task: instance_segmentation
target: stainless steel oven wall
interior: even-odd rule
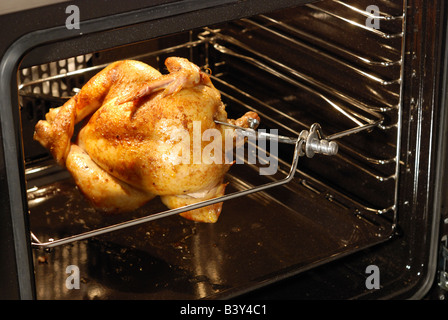
[[[316,298],[365,299],[389,298],[412,299],[421,299],[429,296],[436,299],[446,298],[446,291],[439,287],[440,274],[437,268],[443,265],[439,244],[444,242],[446,238],[447,161],[446,157],[447,131],[446,93],[447,89],[447,53],[446,49],[447,25],[447,8],[443,1],[413,1],[407,1],[407,10],[405,54],[403,62],[402,113],[400,160],[400,186],[398,192],[397,211],[398,217],[397,234],[389,242],[327,265],[321,267],[255,293],[251,297],[312,299]],[[369,265],[377,265],[381,271],[381,290],[370,290],[365,287],[364,282],[367,276],[365,269]]]

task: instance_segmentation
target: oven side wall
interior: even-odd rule
[[[318,268],[252,293],[244,298],[297,299],[426,299],[434,290],[438,291],[438,279],[437,268],[439,256],[439,247],[443,234],[440,229],[447,231],[442,219],[446,216],[448,179],[447,136],[448,128],[447,95],[448,90],[447,15],[447,8],[444,1],[409,0],[406,51],[404,64],[403,93],[402,134],[400,156],[400,188],[398,192],[398,219],[397,234],[387,242]],[[381,288],[377,290],[366,289],[365,283],[367,276],[366,267],[370,265],[375,265],[379,267]]]

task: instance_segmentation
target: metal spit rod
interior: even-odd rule
[[[320,153],[332,155],[337,153],[337,144],[333,141],[329,141],[321,139],[320,124],[311,125],[310,131],[304,130],[295,138],[280,136],[256,131],[253,129],[258,123],[253,118],[250,122],[252,128],[244,128],[227,123],[215,121],[220,124],[234,127],[246,135],[253,135],[258,138],[276,139],[281,143],[294,144],[295,148],[292,162],[289,173],[284,179],[268,183],[249,189],[239,191],[215,198],[178,208],[169,210],[116,224],[67,237],[55,240],[51,239],[46,242],[41,242],[31,231],[32,246],[36,248],[42,248],[47,249],[74,242],[137,225],[187,211],[197,209],[206,206],[258,192],[290,182],[293,178],[296,171],[299,157],[305,155],[312,157],[316,153]]]
[[[338,151],[338,145],[336,142],[325,139],[324,140],[321,127],[318,123],[314,123],[311,127],[309,132],[305,130],[302,131],[299,137],[301,137],[305,140],[304,149],[300,150],[300,156],[306,155],[307,157],[312,158],[317,153],[327,155],[336,155]],[[295,144],[298,138],[294,138],[290,137],[263,132],[256,131],[253,128],[258,125],[258,120],[254,119],[249,119],[249,128],[245,128],[229,123],[216,120],[214,122],[218,124],[232,127],[236,129],[245,136],[254,136],[258,139],[263,139],[276,140],[281,143],[291,144]]]

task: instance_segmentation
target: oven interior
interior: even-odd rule
[[[37,299],[185,299],[233,297],[387,241],[395,234],[397,223],[396,207],[399,169],[401,88],[405,16],[402,2],[382,2],[380,15],[367,15],[365,9],[372,1],[323,1],[315,3],[174,34],[141,42],[36,65],[21,67],[18,72],[22,129],[25,156],[28,205],[34,260]],[[212,82],[220,92],[230,118],[236,118],[248,111],[256,111],[261,117],[260,129],[277,129],[280,135],[296,138],[315,124],[319,124],[324,138],[338,143],[338,153],[334,155],[301,156],[292,180],[286,184],[225,201],[222,214],[216,224],[197,223],[172,215],[79,240],[52,246],[53,242],[166,211],[164,205],[156,198],[134,213],[108,216],[95,212],[81,195],[67,171],[56,165],[46,150],[33,140],[34,125],[52,108],[60,106],[108,63],[123,59],[141,60],[165,73],[164,60],[170,56],[186,57],[211,74]],[[294,153],[294,146],[278,143],[278,169],[274,175],[260,175],[261,162],[234,165],[226,177],[229,184],[227,193],[237,192],[282,179],[289,173]],[[71,290],[66,287],[66,266],[79,266],[81,281],[80,290]],[[366,21],[381,23],[380,30],[368,26]]]

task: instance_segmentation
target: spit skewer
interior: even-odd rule
[[[255,119],[250,120],[252,128],[244,128],[227,123],[216,121],[216,123],[233,127],[239,130],[246,135],[253,135],[258,138],[275,139],[281,143],[294,144],[295,148],[292,163],[288,175],[284,178],[280,180],[271,182],[248,189],[234,192],[226,195],[192,204],[182,207],[161,212],[104,227],[59,239],[51,239],[46,242],[41,242],[31,231],[31,243],[33,247],[47,249],[96,236],[129,227],[155,220],[187,211],[197,209],[206,206],[258,192],[290,182],[293,178],[296,171],[299,157],[305,155],[312,157],[316,153],[320,153],[332,155],[337,153],[337,143],[321,139],[321,132],[319,123],[312,125],[309,132],[304,129],[297,138],[287,137],[263,132],[259,132],[253,129],[257,124]]]
[[[229,123],[216,120],[214,122],[218,124],[228,126],[237,129],[239,133],[245,136],[254,136],[258,139],[276,139],[279,143],[294,144],[300,138],[304,139],[305,143],[303,145],[304,149],[300,150],[300,156],[306,155],[307,157],[312,158],[316,153],[328,155],[336,155],[338,151],[338,143],[323,138],[321,127],[318,123],[313,124],[310,129],[310,131],[303,130],[298,138],[294,138],[280,135],[257,131],[253,129],[258,124],[258,120],[254,119],[249,119],[249,128],[245,128]]]

